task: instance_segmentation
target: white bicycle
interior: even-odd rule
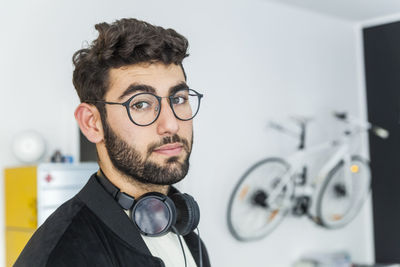
[[[384,139],[390,134],[385,129],[373,125],[367,122],[362,122],[350,117],[345,113],[334,113],[335,119],[347,123],[348,127],[340,137],[332,141],[322,143],[318,145],[306,148],[305,144],[306,128],[308,120],[304,119],[297,120],[301,128],[299,137],[300,143],[298,151],[286,159],[280,158],[266,158],[256,163],[245,172],[236,185],[230,197],[227,213],[227,219],[229,230],[238,241],[248,241],[261,239],[274,230],[288,213],[298,216],[306,215],[320,226],[331,229],[343,227],[356,217],[370,190],[371,178],[371,173],[368,160],[354,153],[353,141],[355,137],[360,137],[360,133],[368,131]],[[333,148],[334,152],[319,170],[318,175],[312,180],[308,180],[308,167],[306,163],[306,158]],[[273,122],[270,126],[284,133],[292,133],[291,131],[279,124]],[[313,209],[310,208],[313,203]]]

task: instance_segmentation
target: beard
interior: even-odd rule
[[[159,142],[149,144],[147,148],[147,152],[145,156],[142,156],[140,152],[134,147],[130,145],[118,136],[111,128],[105,120],[103,121],[105,145],[109,157],[115,168],[125,175],[129,179],[137,181],[144,184],[169,185],[179,182],[185,177],[189,169],[189,159],[194,136],[192,135],[190,142],[186,139],[175,135],[162,138]],[[178,142],[183,143],[183,149],[186,153],[185,157],[182,162],[179,162],[179,157],[176,156],[166,159],[163,166],[148,159],[154,150],[160,145]]]

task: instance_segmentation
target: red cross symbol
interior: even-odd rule
[[[46,182],[50,183],[53,179],[53,178],[49,173],[45,178]]]

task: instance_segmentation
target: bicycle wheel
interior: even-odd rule
[[[280,186],[282,179],[288,174],[289,166],[284,160],[277,158],[267,158],[257,163],[247,170],[236,185],[230,197],[228,208],[227,217],[228,226],[231,233],[238,241],[248,241],[261,239],[273,230],[281,221],[290,209],[289,204],[290,198],[293,193],[293,181],[290,179],[284,186]],[[280,192],[274,192],[274,199],[268,199],[271,193],[274,188],[278,189],[281,187]]]
[[[371,182],[371,174],[368,161],[358,156],[352,156],[349,170],[345,170],[344,165],[344,161],[339,162],[328,174],[325,178],[317,199],[316,208],[317,216],[317,220],[319,224],[327,228],[339,228],[344,226],[356,217],[370,190]],[[345,171],[350,172],[351,182],[345,181]]]

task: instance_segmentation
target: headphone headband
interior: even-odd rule
[[[113,184],[105,176],[101,169],[100,168],[96,175],[98,178],[98,180],[106,190],[120,205],[123,209],[128,210],[132,208],[134,204],[135,200],[134,197],[131,196],[125,193],[120,191],[120,189]]]

